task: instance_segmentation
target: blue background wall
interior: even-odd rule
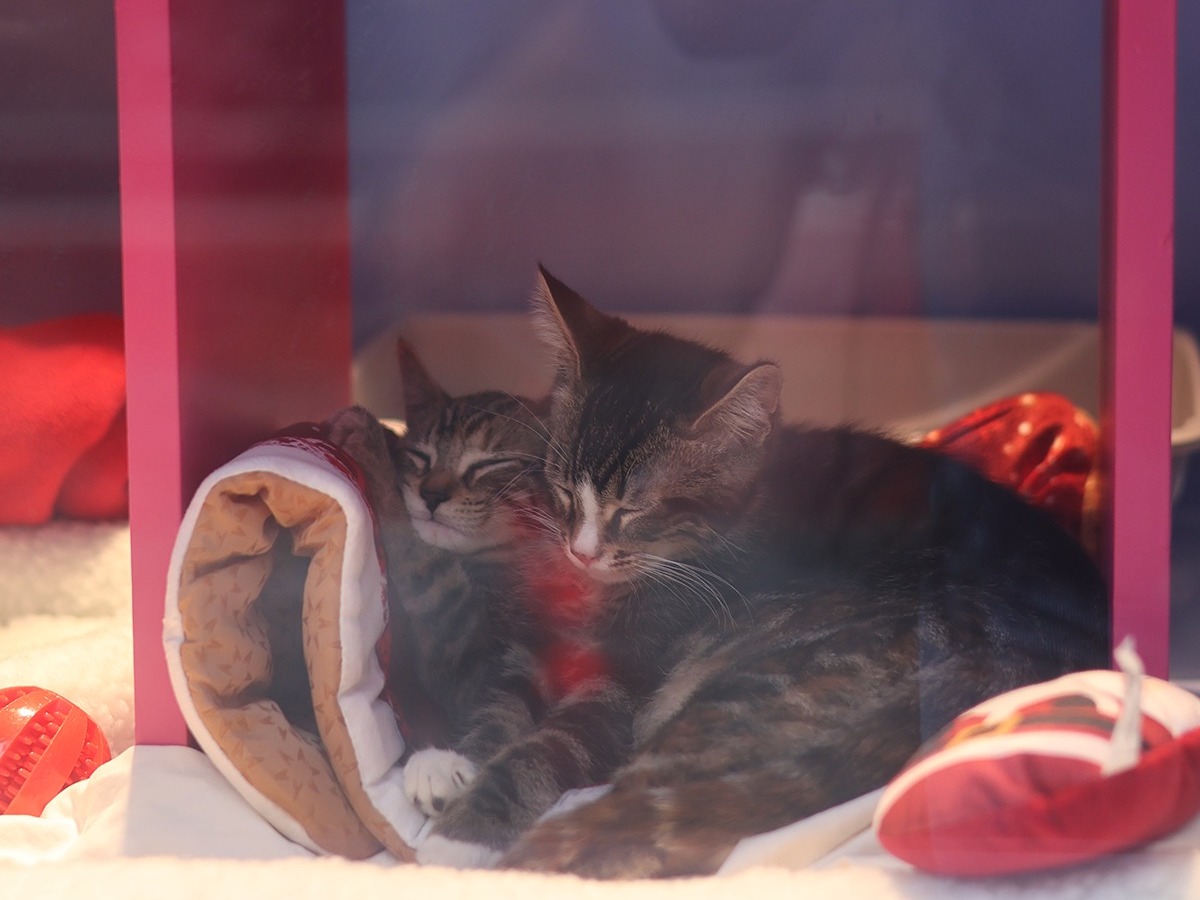
[[[676,0],[496,0],[492,2],[351,0],[349,22],[357,322],[360,337],[405,310],[520,308],[538,258],[596,300],[620,309],[914,313],[948,315],[1087,317],[1096,314],[1102,5],[1094,0],[960,2],[956,0],[744,0],[734,25],[701,14],[722,4]],[[1177,306],[1183,323],[1200,326],[1200,260],[1191,250],[1200,235],[1200,178],[1189,161],[1200,156],[1200,4],[1181,3]],[[738,22],[770,21],[766,34],[736,30]]]

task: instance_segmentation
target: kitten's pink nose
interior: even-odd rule
[[[585,570],[595,565],[599,559],[599,555],[586,552],[572,546],[567,546],[567,554],[576,565]]]

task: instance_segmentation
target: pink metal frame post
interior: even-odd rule
[[[129,423],[130,510],[134,601],[135,721],[137,743],[183,743],[187,735],[168,682],[161,637],[162,587],[175,531],[182,516],[181,447],[177,329],[174,202],[169,23],[167,3],[116,3],[124,295]]]
[[[343,8],[333,0],[116,0],[116,15],[133,581],[136,742],[143,744],[180,744],[188,737],[169,685],[162,647],[162,614],[168,562],[185,503],[205,475],[250,444],[295,421],[322,418],[349,400],[350,340],[348,184]]]
[[[1171,423],[1174,149],[1176,38],[1176,0],[1108,0],[1106,7],[1102,310],[1105,329],[1106,542],[1111,568],[1114,641],[1133,634],[1149,673],[1165,678],[1169,670],[1170,544],[1170,431]]]

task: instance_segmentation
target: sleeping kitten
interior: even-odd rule
[[[488,861],[506,851],[502,865],[607,878],[713,873],[739,839],[783,826],[884,785],[925,739],[964,709],[999,692],[1074,670],[1108,666],[1110,642],[1106,589],[1099,572],[1080,546],[1048,518],[1007,491],[944,456],[855,430],[799,428],[780,424],[781,374],[773,363],[742,364],[722,352],[662,333],[645,332],[594,308],[543,269],[535,296],[537,320],[557,356],[545,476],[553,487],[560,552],[596,589],[586,628],[603,651],[607,669],[547,712],[559,735],[548,741],[539,725],[495,756],[438,819],[422,859],[468,865]],[[599,777],[611,777],[612,791],[590,804],[530,826],[561,791]],[[578,771],[564,745],[604,746],[614,771]]]
[[[397,696],[400,707],[416,732],[411,743],[430,746],[415,753],[406,764],[406,792],[426,814],[437,814],[449,794],[456,793],[493,749],[532,725],[532,717],[549,703],[537,651],[544,642],[525,606],[519,555],[538,532],[537,510],[546,504],[541,468],[545,445],[544,430],[530,401],[498,392],[483,392],[452,398],[437,385],[404,342],[397,346],[404,386],[406,430],[401,438],[359,406],[341,411],[331,422],[332,439],[346,448],[363,469],[372,505],[379,520],[388,570],[393,646],[389,685],[411,688]]]

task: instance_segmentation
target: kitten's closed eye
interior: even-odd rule
[[[624,507],[620,507],[613,512],[610,517],[610,528],[617,531],[624,527],[644,514],[646,510],[642,508]]]
[[[465,467],[460,476],[465,484],[470,488],[478,478],[517,466],[523,466],[526,462],[522,458],[514,456],[498,456],[477,461]]]
[[[575,500],[573,492],[564,486],[558,483],[552,482],[551,486],[560,504],[568,515],[573,515]]]
[[[410,461],[416,465],[420,476],[427,474],[431,466],[431,458],[429,454],[415,448],[406,446],[402,449]]]

